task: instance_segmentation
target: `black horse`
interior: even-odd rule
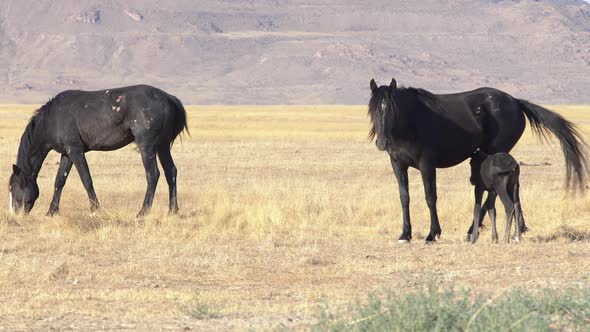
[[[178,209],[176,193],[176,184],[177,172],[170,151],[175,138],[184,130],[188,131],[185,109],[179,99],[155,87],[144,85],[138,85],[99,91],[63,91],[36,111],[30,120],[22,136],[15,165],[9,183],[10,199],[9,206],[13,210],[19,211],[23,205],[25,213],[29,213],[39,195],[37,176],[49,151],[54,150],[61,154],[61,160],[55,182],[55,188],[52,201],[47,215],[51,216],[58,212],[62,189],[73,164],[76,168],[90,199],[91,211],[98,210],[99,204],[92,182],[84,152],[93,150],[106,151],[116,150],[134,141],[138,146],[146,173],[147,183],[147,191],[139,216],[145,215],[151,208],[159,175],[156,159],[157,153],[169,186],[169,213],[176,213]]]
[[[561,116],[542,107],[521,99],[517,99],[504,92],[491,88],[482,88],[472,91],[454,94],[436,95],[422,89],[398,87],[394,78],[390,85],[378,87],[374,80],[369,81],[372,93],[368,109],[372,125],[369,135],[370,139],[376,138],[376,144],[378,149],[389,153],[392,166],[398,182],[403,214],[403,231],[398,242],[407,242],[411,240],[408,182],[408,167],[414,167],[421,172],[425,191],[426,201],[430,211],[431,226],[426,241],[431,242],[440,237],[441,231],[436,208],[436,168],[444,168],[456,165],[467,159],[478,149],[488,154],[510,151],[520,138],[525,128],[527,117],[535,133],[542,137],[552,134],[560,141],[566,164],[566,182],[568,187],[576,185],[582,188],[587,169],[583,139],[576,127]]]

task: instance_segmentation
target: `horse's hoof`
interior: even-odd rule
[[[433,240],[426,240],[425,243],[427,245],[432,245],[436,243],[436,240],[432,239]]]
[[[406,239],[398,239],[398,243],[401,244],[409,244],[410,242],[410,240]]]
[[[471,234],[467,234],[466,239],[465,237],[465,242],[471,242],[472,235]]]
[[[94,216],[97,215],[100,209],[100,206],[96,205],[98,206],[91,206],[90,216]]]
[[[53,211],[52,210],[48,211],[45,215],[45,217],[52,217],[57,214],[58,214],[58,211]]]
[[[139,212],[136,216],[137,219],[142,219],[146,217],[149,213],[149,211],[143,211],[143,210]]]

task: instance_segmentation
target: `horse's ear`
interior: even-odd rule
[[[371,79],[370,84],[370,86],[372,93],[376,93],[378,89],[377,85],[374,79]]]
[[[395,79],[393,77],[392,80],[390,84],[390,88],[393,90],[395,90],[397,87],[397,83]]]
[[[13,167],[13,173],[18,176],[19,174],[20,176],[20,168],[16,165],[13,164],[12,169]]]

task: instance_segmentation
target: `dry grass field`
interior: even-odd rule
[[[590,287],[590,195],[573,197],[565,194],[563,160],[558,143],[541,143],[528,128],[512,155],[529,166],[521,167],[521,193],[524,215],[531,230],[520,244],[492,244],[488,226],[475,246],[462,241],[470,222],[473,202],[468,163],[438,171],[438,206],[443,234],[438,244],[426,246],[423,241],[430,225],[420,175],[413,169],[409,175],[414,241],[407,246],[395,243],[401,231],[401,211],[396,183],[386,153],[380,152],[367,140],[368,124],[365,106],[253,106],[231,107],[188,107],[190,134],[177,141],[172,151],[178,170],[180,215],[167,217],[167,186],[162,173],[152,214],[143,220],[136,219],[145,191],[145,177],[139,154],[132,145],[115,152],[93,152],[86,154],[102,210],[91,216],[87,197],[76,171],[69,178],[62,197],[60,216],[45,219],[60,156],[51,152],[38,178],[41,194],[30,216],[10,216],[7,211],[7,198],[0,201],[0,330],[59,329],[242,330],[309,329],[317,322],[321,306],[327,303],[332,308],[344,308],[357,299],[365,299],[368,292],[417,290],[433,279],[439,289],[471,289],[490,297],[515,287],[531,290]],[[22,132],[34,106],[2,105],[0,109],[0,197],[8,197],[8,179]],[[585,133],[590,133],[590,108],[581,106],[553,107],[580,126]],[[499,213],[500,226],[504,224],[504,213]]]

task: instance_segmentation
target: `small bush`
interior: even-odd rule
[[[353,331],[524,331],[585,330],[590,322],[590,289],[577,290],[571,289],[560,291],[548,290],[532,293],[518,288],[487,299],[480,295],[475,295],[467,290],[439,292],[432,284],[423,290],[402,295],[391,291],[385,298],[370,293],[366,302],[353,305],[346,313],[331,313],[326,309],[322,310],[320,322],[315,326],[314,330]]]
[[[200,320],[213,319],[222,317],[221,313],[217,310],[214,309],[207,304],[204,303],[200,300],[198,292],[197,294],[196,292],[192,302],[186,309],[186,312],[193,318]]]

